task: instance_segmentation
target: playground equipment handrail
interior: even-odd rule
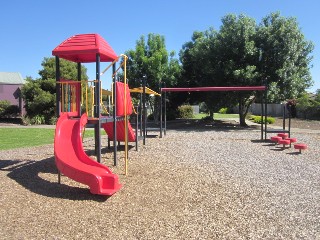
[[[125,59],[129,58],[124,54],[120,54],[111,64],[110,62],[110,66],[109,64],[100,74],[101,77],[111,66],[113,66],[117,61],[118,63],[118,61],[120,57],[124,57]],[[119,67],[115,72],[115,73],[121,68]],[[114,74],[113,75],[114,77]]]

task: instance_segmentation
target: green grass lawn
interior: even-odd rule
[[[0,128],[0,150],[6,150],[10,149],[28,147],[45,145],[46,144],[52,144],[54,141],[54,129],[36,128]],[[94,137],[94,131],[88,128],[85,132],[85,137]],[[102,134],[105,134],[105,131],[101,131]]]
[[[232,118],[239,118],[239,114],[226,114],[214,113],[214,119]],[[195,115],[195,119],[201,119],[207,116],[208,116],[208,114],[202,113]]]

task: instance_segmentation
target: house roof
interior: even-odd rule
[[[19,72],[0,72],[0,84],[25,84],[25,80],[24,80]]]
[[[75,62],[84,63],[96,62],[96,54],[99,53],[101,62],[111,62],[117,59],[117,55],[108,43],[98,34],[78,34],[80,35],[75,35],[65,40],[52,51],[52,55],[57,56],[64,59]]]

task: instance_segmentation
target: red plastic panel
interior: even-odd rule
[[[116,125],[117,127],[117,141],[125,141],[125,122],[123,121],[117,121]],[[114,139],[113,128],[113,122],[111,122],[103,124],[103,127],[107,134],[109,139]],[[134,131],[129,121],[128,123],[128,142],[135,142],[136,138],[135,132]]]
[[[116,82],[116,101],[117,99],[116,108],[116,115],[119,116],[124,116],[125,114],[125,108],[124,104],[125,100],[124,98],[125,94],[125,88],[124,83],[120,82]],[[131,115],[133,111],[133,108],[132,101],[129,88],[127,84],[126,85],[126,91],[127,109],[127,115]]]
[[[99,53],[101,62],[111,62],[117,59],[117,55],[108,43],[98,34],[78,34],[80,35],[75,35],[65,40],[52,51],[52,55],[65,59],[70,61],[83,63],[96,62],[96,54]]]

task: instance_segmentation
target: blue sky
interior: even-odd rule
[[[98,33],[110,44],[117,54],[123,53],[127,50],[134,48],[137,40],[143,35],[154,33],[165,36],[167,49],[176,51],[177,55],[184,43],[190,40],[193,32],[207,30],[210,26],[219,29],[222,17],[229,13],[239,14],[243,13],[255,19],[259,23],[263,17],[272,12],[280,11],[281,15],[296,17],[303,33],[307,40],[311,40],[315,45],[311,73],[315,84],[310,90],[320,89],[320,35],[318,30],[319,26],[320,0],[270,0],[266,1],[260,0],[199,0],[195,1],[185,0],[163,0],[159,1],[141,0],[105,1],[101,0],[90,1],[84,0],[27,1],[11,0],[1,3],[0,27],[1,31],[0,46],[0,71],[13,72],[20,72],[23,77],[30,76],[34,78],[39,77],[38,72],[41,68],[41,63],[44,57],[50,57],[52,50],[64,40],[73,35],[84,33]],[[94,64],[87,64],[89,78],[93,79],[95,75]],[[103,84],[104,88],[109,88],[109,81],[107,78]]]

